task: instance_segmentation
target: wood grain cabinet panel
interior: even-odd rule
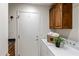
[[[50,8],[49,13],[49,28],[52,29],[71,29],[72,27],[72,3],[57,3],[59,4],[55,4]]]

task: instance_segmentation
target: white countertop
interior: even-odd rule
[[[79,56],[79,50],[77,50],[71,47],[66,46],[62,48],[59,48],[55,47],[55,45],[51,43],[47,42],[47,39],[42,39],[41,39],[43,43],[44,41],[44,43],[55,56]]]

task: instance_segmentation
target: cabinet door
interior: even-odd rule
[[[52,26],[52,22],[51,24],[52,18],[52,10],[50,8],[49,15],[49,27],[51,30]]]
[[[62,5],[61,4],[57,4],[55,8],[54,15],[55,19],[54,21],[55,23],[54,22],[54,27],[58,29],[58,28],[62,28]]]
[[[49,27],[51,30],[54,26],[54,8],[51,8],[49,12]]]
[[[65,3],[63,4],[63,8],[62,13],[63,11],[62,16],[63,24],[63,28],[67,28],[65,29],[70,28],[72,28],[72,3]]]

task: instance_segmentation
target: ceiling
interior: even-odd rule
[[[50,6],[54,3],[29,3],[31,4],[38,5],[46,6]]]
[[[37,5],[50,7],[53,3],[8,3],[12,5],[25,4],[23,5],[27,4],[32,5]]]

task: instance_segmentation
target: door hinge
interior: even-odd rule
[[[20,16],[18,15],[17,14],[16,19],[19,19]]]
[[[20,35],[18,35],[19,40],[20,39]]]

